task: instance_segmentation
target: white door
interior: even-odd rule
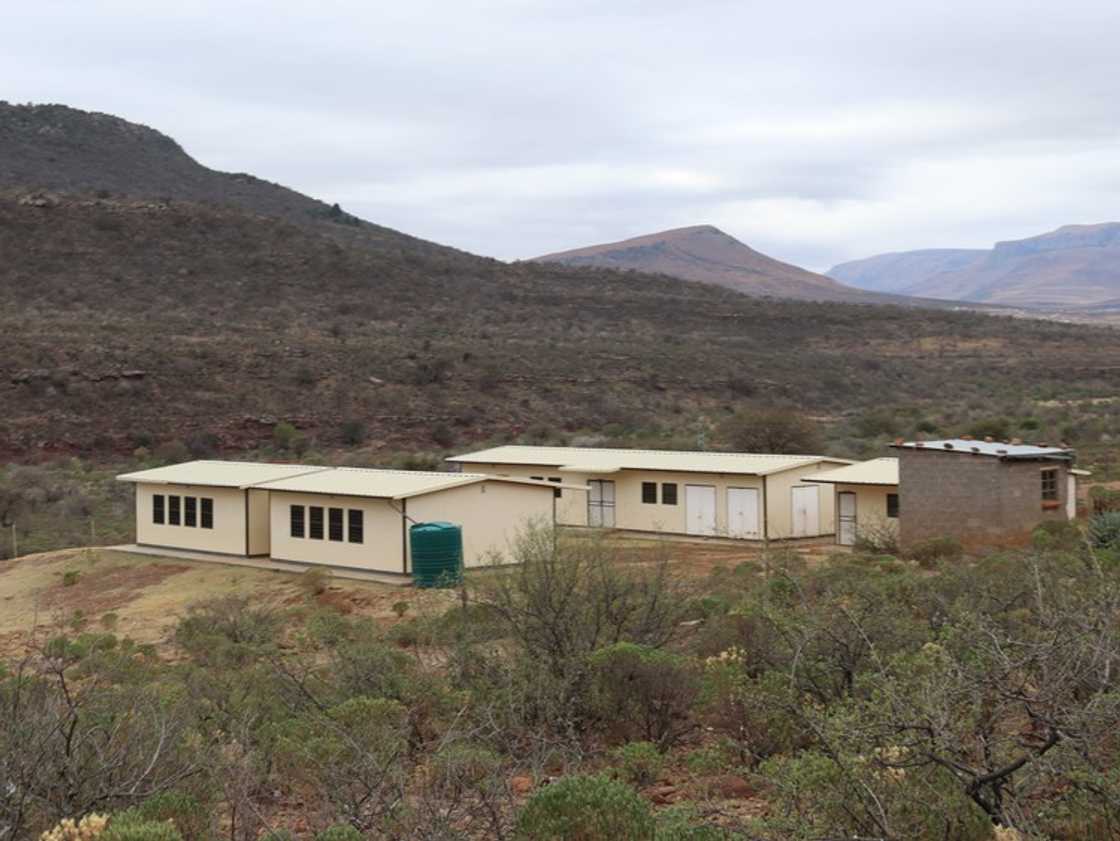
[[[754,488],[727,488],[728,525],[729,537],[745,539],[756,539],[760,537],[759,520],[759,490]]]
[[[712,486],[686,485],[686,533],[697,535],[716,535],[716,489]]]
[[[849,492],[840,492],[837,497],[838,501],[838,544],[851,546],[855,544],[857,532],[857,498],[855,493]]]
[[[588,525],[594,527],[614,528],[615,524],[615,482],[608,480],[589,480],[588,485]]]
[[[1070,474],[1067,478],[1067,502],[1066,509],[1067,517],[1070,521],[1076,519],[1077,513],[1077,476]]]
[[[818,486],[794,486],[792,490],[792,537],[806,537],[819,535],[820,506]]]

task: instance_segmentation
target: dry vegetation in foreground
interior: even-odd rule
[[[992,841],[1114,839],[1120,826],[1118,641],[1114,621],[1120,606],[1120,515],[1105,515],[1087,531],[1051,525],[1037,532],[1032,550],[974,559],[926,552],[916,561],[880,554],[839,555],[817,565],[786,551],[685,576],[676,545],[637,546],[527,532],[514,550],[522,564],[469,576],[462,590],[428,594],[359,584],[344,602],[325,581],[266,573],[253,591],[234,584],[227,569],[182,591],[208,592],[145,646],[124,634],[176,579],[188,585],[201,568],[152,570],[149,559],[129,558],[129,574],[146,583],[112,623],[52,628],[0,672],[0,823],[14,839],[30,838],[66,817],[86,817],[98,841],[304,841],[503,839],[516,841],[829,841],[836,839]],[[37,593],[81,587],[78,554],[40,559]],[[409,599],[344,612],[357,592]],[[16,575],[12,590],[32,585]]]

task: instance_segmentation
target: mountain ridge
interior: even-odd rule
[[[925,249],[883,254],[835,265],[826,274],[860,288],[939,298],[1038,309],[1082,309],[1108,305],[1120,295],[1120,222],[1069,224],[1036,236],[996,242],[991,249]]]

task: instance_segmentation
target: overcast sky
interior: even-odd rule
[[[332,202],[372,221],[481,254],[518,258],[692,224],[712,223],[767,254],[815,269],[884,251],[936,246],[981,247],[1070,223],[1120,220],[1120,2],[879,1],[871,2],[672,2],[633,0],[335,2],[39,1],[4,8],[0,98],[15,102],[56,102],[116,114],[171,134],[201,163],[222,170],[247,171]]]

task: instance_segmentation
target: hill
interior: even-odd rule
[[[818,414],[849,414],[890,404],[992,404],[993,390],[1019,398],[1034,391],[1108,393],[1120,354],[1111,334],[1063,324],[1018,321],[975,314],[748,297],[724,288],[653,275],[530,262],[509,265],[407,237],[370,224],[341,225],[282,208],[271,215],[217,193],[199,201],[155,195],[149,153],[121,156],[104,148],[124,127],[105,134],[102,116],[67,110],[71,140],[51,167],[19,162],[21,186],[0,185],[0,406],[0,458],[29,462],[58,455],[129,456],[138,448],[199,455],[272,445],[279,421],[292,425],[309,447],[362,447],[368,463],[384,453],[458,447],[481,441],[570,436],[677,435],[696,440],[742,402],[789,403]],[[83,183],[114,185],[110,193],[85,191],[56,174],[86,167]],[[138,143],[163,144],[158,135],[137,129]],[[349,240],[336,231],[354,228],[363,238]],[[289,433],[282,445],[299,450]],[[133,178],[126,161],[139,161]]]
[[[251,213],[278,218],[353,245],[405,253],[438,253],[455,251],[354,217],[338,207],[245,173],[225,173],[209,169],[191,158],[175,140],[149,127],[106,114],[82,111],[63,105],[15,105],[0,101],[0,186],[119,198],[149,198],[236,207]]]
[[[548,254],[533,259],[538,262],[617,269],[659,274],[726,287],[745,294],[802,300],[839,301],[865,303],[887,301],[845,286],[833,279],[772,258],[755,250],[713,226],[701,225],[658,232],[621,241]]]
[[[1068,225],[1051,232],[1020,240],[999,242],[991,250],[929,250],[888,254],[838,265],[829,270],[829,276],[865,289],[888,290],[906,294],[1030,308],[1055,309],[1082,309],[1104,305],[1120,296],[1120,222],[1091,225]]]

